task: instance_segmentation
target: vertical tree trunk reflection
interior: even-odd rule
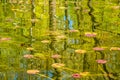
[[[29,46],[32,47],[33,39],[33,28],[35,25],[35,0],[31,0],[31,17],[30,22],[31,20],[31,26],[29,31],[30,41]],[[32,54],[32,51],[31,52]]]
[[[64,0],[65,12],[65,17],[64,15],[65,19],[65,31],[69,29],[69,25],[68,14],[68,0]]]
[[[79,26],[81,26],[81,22],[83,19],[82,9],[83,11],[82,7],[83,6],[79,3],[83,1],[75,0],[74,4],[75,6],[75,11],[77,19],[77,28],[81,30],[83,29]]]
[[[54,34],[51,34],[55,32],[56,26],[56,17],[55,19],[56,11],[56,0],[49,0],[49,29],[51,33],[50,34],[51,42],[49,46],[50,46],[51,50],[55,51],[54,45],[55,43],[54,39],[55,41],[55,37]]]
[[[96,27],[100,25],[96,20],[95,16],[93,15],[94,9],[92,6],[92,0],[88,0],[88,3],[87,4],[90,10],[88,14],[90,15],[92,23],[92,27],[90,28],[93,30],[90,30],[94,32],[96,28]]]
[[[49,0],[49,30],[54,31],[55,31],[56,25],[56,17],[55,19],[56,11],[56,0]]]

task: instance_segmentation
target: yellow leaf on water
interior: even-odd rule
[[[61,9],[65,9],[65,7],[58,7]]]
[[[76,52],[74,53],[80,53],[78,54],[86,53],[86,50],[83,50],[79,49],[74,51]]]
[[[81,72],[80,75],[83,76],[87,76],[91,73],[87,72]]]

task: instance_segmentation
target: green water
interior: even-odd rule
[[[55,0],[16,0],[0,0],[0,80],[120,80],[120,71],[119,69],[120,65],[120,34],[120,1],[118,0]],[[27,73],[28,70],[39,70],[39,72],[32,74]],[[78,78],[73,77],[74,74],[78,74]],[[57,59],[53,58],[53,56],[56,54],[57,54]],[[49,2],[50,1],[54,3],[50,3],[53,6],[49,6]],[[24,55],[30,54],[29,58]],[[55,63],[61,63],[59,64],[54,66]],[[98,62],[102,59],[103,61]],[[94,49],[97,47],[97,50]]]

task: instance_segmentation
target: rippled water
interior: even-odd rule
[[[120,64],[119,62],[120,60],[119,56],[120,48],[120,27],[119,29],[120,20],[119,16],[120,12],[119,1],[115,0],[102,0],[98,1],[94,0],[77,0],[75,1],[69,0],[65,4],[64,0],[56,0],[56,6],[53,2],[53,9],[49,9],[49,5],[47,0],[34,0],[30,2],[29,0],[19,0],[21,1],[13,0],[1,0],[0,3],[0,80],[78,80],[119,80],[120,76],[120,72],[119,68]],[[35,70],[31,72],[27,70]],[[38,69],[38,72],[33,72]],[[50,15],[50,11],[53,15]]]

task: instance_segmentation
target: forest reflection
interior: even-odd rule
[[[120,39],[119,41],[120,33],[120,27],[119,29],[120,20],[119,16],[120,12],[119,0],[97,0],[99,1],[93,0],[0,0],[0,64],[0,80],[119,80],[120,76],[120,72],[119,68],[120,64],[119,62],[120,60],[119,56],[120,46]]]

